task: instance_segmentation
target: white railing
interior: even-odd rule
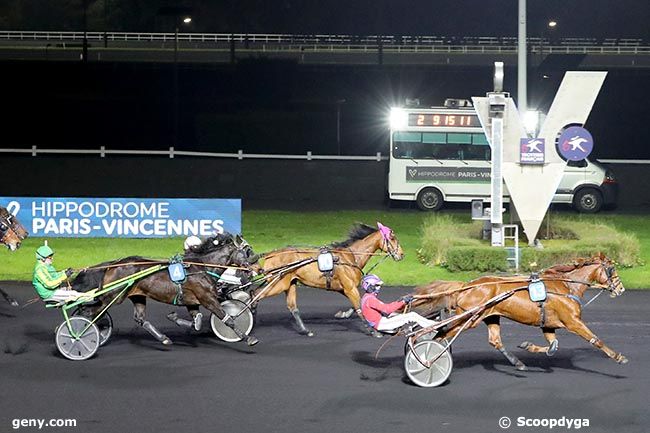
[[[381,152],[377,152],[375,155],[367,156],[331,155],[321,155],[313,154],[310,150],[305,154],[270,154],[244,153],[241,149],[236,153],[223,153],[191,151],[185,151],[177,150],[171,147],[165,150],[132,150],[106,149],[104,145],[97,149],[47,149],[34,146],[30,148],[0,148],[0,153],[6,153],[29,154],[34,157],[47,154],[90,155],[98,155],[103,158],[109,155],[150,155],[167,156],[171,158],[178,156],[201,157],[244,159],[273,159],[310,160],[335,160],[358,161],[376,161],[378,162],[388,160],[388,156],[382,156]]]
[[[185,33],[137,32],[119,32],[31,31],[0,31],[0,41],[28,42],[32,41],[63,42],[82,42],[85,38],[90,42],[142,42],[171,42],[175,41],[197,43],[237,44],[237,49],[244,49],[273,51],[278,49],[298,49],[303,50],[334,51],[344,49],[349,51],[375,49],[381,44],[383,48],[400,52],[501,53],[517,52],[517,39],[513,37],[462,37],[369,35],[365,36],[316,34],[312,35],[270,34]],[[564,38],[551,41],[547,38],[531,37],[526,40],[530,49],[561,54],[585,53],[590,54],[650,54],[650,43],[642,39],[620,38],[611,38],[598,40],[593,38]],[[277,46],[289,46],[283,48]]]
[[[270,154],[244,153],[241,149],[236,153],[202,152],[198,151],[187,151],[175,150],[173,146],[163,150],[132,150],[106,149],[104,145],[97,149],[46,149],[33,146],[29,148],[0,148],[0,153],[30,154],[35,157],[39,155],[52,154],[85,155],[98,155],[103,158],[109,155],[150,155],[167,156],[172,159],[177,156],[200,157],[243,159],[280,159],[303,160],[336,160],[359,161],[387,161],[388,157],[378,152],[374,155],[357,156],[351,155],[317,155],[309,151],[305,154]],[[618,164],[627,164],[650,165],[650,159],[597,159],[599,163]]]

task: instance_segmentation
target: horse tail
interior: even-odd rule
[[[444,281],[434,281],[423,286],[416,287],[413,294],[416,296],[422,296],[422,298],[415,300],[411,305],[427,315],[439,311],[444,308],[451,308],[453,296],[466,284],[460,281]]]

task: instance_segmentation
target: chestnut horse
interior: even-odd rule
[[[550,346],[543,347],[527,342],[522,343],[519,347],[534,353],[544,352],[551,357],[556,351],[559,344],[555,334],[556,329],[564,328],[584,339],[620,364],[627,363],[627,358],[606,346],[586,325],[581,319],[582,307],[581,299],[587,288],[592,287],[594,283],[609,291],[612,297],[621,295],[625,290],[612,261],[601,255],[588,260],[578,260],[574,264],[554,267],[539,275],[547,290],[547,299],[542,303],[532,302],[526,289],[530,281],[523,277],[499,277],[487,276],[476,279],[466,284],[459,282],[435,282],[416,289],[414,307],[428,311],[436,311],[441,308],[449,308],[459,314],[483,303],[495,295],[515,289],[520,289],[515,294],[483,312],[468,328],[474,328],[481,322],[485,322],[488,328],[488,342],[503,354],[509,362],[519,370],[526,370],[526,366],[505,348],[501,340],[500,331],[500,317],[505,317],[517,322],[531,326],[539,326]],[[441,331],[435,338],[452,338],[460,331],[463,324],[461,323]]]
[[[9,212],[6,208],[0,206],[0,243],[6,246],[11,252],[15,251],[20,247],[21,243],[28,235],[28,233],[16,217]],[[7,302],[16,307],[19,306],[18,302],[2,289],[0,289],[0,294],[4,297]]]
[[[362,224],[357,224],[352,227],[348,239],[342,242],[336,242],[324,248],[299,248],[289,247],[273,251],[262,255],[264,260],[262,272],[268,274],[266,286],[262,286],[257,292],[258,300],[285,293],[287,306],[299,329],[299,333],[312,337],[314,333],[304,325],[297,306],[297,293],[296,286],[298,282],[311,287],[324,289],[338,292],[346,296],[361,319],[360,298],[358,287],[364,274],[363,269],[377,251],[381,251],[397,261],[402,260],[405,255],[392,229],[377,222],[377,228]],[[322,249],[330,251],[334,258],[334,267],[329,277],[320,271],[315,259]],[[273,276],[275,269],[282,273],[278,279]],[[281,271],[287,269],[286,273]]]
[[[20,247],[21,243],[28,235],[28,233],[16,217],[9,212],[6,208],[0,206],[0,243],[6,246],[11,251],[15,251]]]
[[[147,297],[170,305],[185,305],[195,321],[200,323],[199,306],[202,306],[222,319],[227,314],[222,310],[219,300],[217,280],[206,273],[220,274],[225,270],[211,265],[236,266],[248,267],[251,262],[257,259],[249,245],[238,236],[235,237],[227,233],[206,239],[201,245],[186,254],[182,260],[190,266],[186,269],[187,278],[182,284],[182,297],[179,297],[179,286],[170,279],[166,270],[162,270],[142,279],[135,281],[114,303],[121,303],[127,298],[132,301],[134,308],[134,321],[164,345],[169,345],[173,342],[146,319],[145,313]],[[166,264],[166,261],[154,260],[141,257],[128,257],[116,261],[103,263],[80,273],[72,282],[72,287],[79,292],[103,286],[109,283],[134,274],[157,264]],[[98,303],[85,306],[80,313],[86,316],[93,316],[107,306],[121,292],[117,289],[98,298]],[[179,325],[191,327],[194,323],[171,315],[167,317]],[[242,340],[246,337],[241,330],[237,329],[232,318],[226,322]],[[250,335],[246,340],[249,345],[254,345],[258,340]],[[241,271],[248,275],[249,271]]]

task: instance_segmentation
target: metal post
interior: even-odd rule
[[[524,116],[527,110],[527,52],[526,39],[527,35],[526,30],[526,0],[519,0],[518,31],[518,105],[520,116]]]
[[[174,148],[178,148],[179,120],[179,113],[178,76],[178,25],[176,25],[175,30],[174,62],[173,66],[173,132],[172,143]],[[178,16],[174,19],[178,20]]]
[[[494,77],[494,92],[488,94],[489,110],[489,120],[491,124],[491,143],[492,151],[491,160],[492,164],[491,175],[491,214],[490,218],[492,229],[492,246],[503,246],[504,238],[502,223],[503,190],[502,160],[503,162],[503,144],[504,122],[506,102],[506,95],[503,91],[504,66],[502,62],[495,62]]]

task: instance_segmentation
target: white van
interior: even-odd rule
[[[447,202],[470,202],[474,199],[490,200],[491,191],[490,184],[490,147],[473,107],[469,106],[460,106],[423,109],[401,109],[391,112],[390,148],[388,190],[390,199],[415,201],[421,210],[438,210]],[[615,205],[617,195],[617,183],[612,172],[599,164],[588,160],[568,163],[563,177],[552,202],[571,204],[580,212],[591,213],[597,212],[605,205]],[[504,201],[508,201],[507,188],[504,188]]]

